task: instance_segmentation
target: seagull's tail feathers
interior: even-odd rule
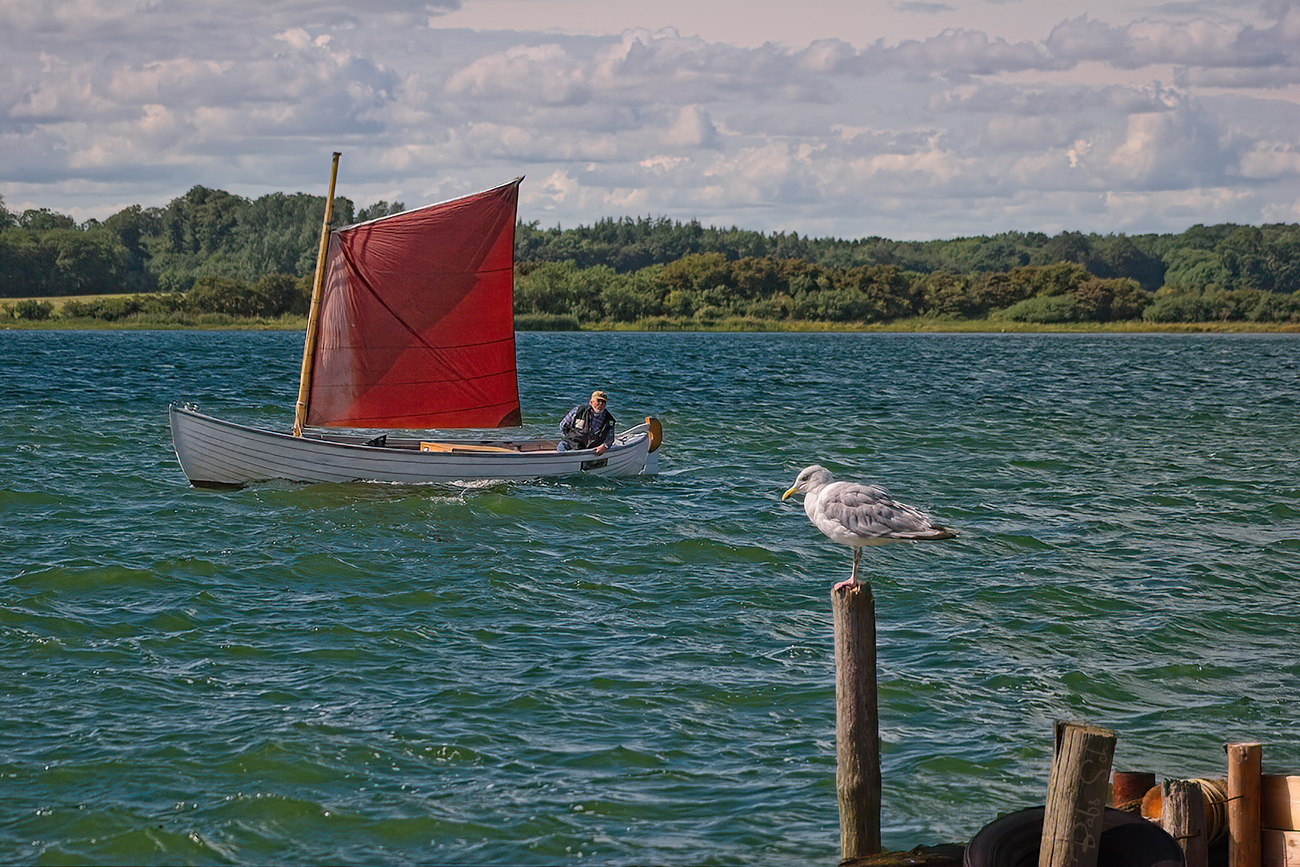
[[[928,528],[908,536],[907,538],[918,541],[938,541],[957,537],[957,532],[947,527],[939,525],[932,525]]]

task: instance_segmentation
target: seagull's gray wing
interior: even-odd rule
[[[946,538],[951,534],[935,524],[930,517],[914,508],[898,502],[878,487],[844,482],[828,486],[819,498],[819,505],[827,518],[838,523],[848,532],[863,539],[923,539]]]

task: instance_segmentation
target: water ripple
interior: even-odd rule
[[[962,536],[941,546],[868,550],[863,558],[877,604],[885,844],[897,848],[967,838],[1002,811],[1043,802],[1055,719],[1085,719],[1120,731],[1116,767],[1183,776],[1220,775],[1224,741],[1262,740],[1267,770],[1300,766],[1290,724],[1300,610],[1292,602],[1300,504],[1295,337],[1119,336],[520,334],[521,384],[528,428],[543,431],[594,384],[577,364],[595,354],[630,374],[610,383],[616,413],[660,415],[669,433],[659,478],[472,485],[254,485],[234,492],[189,489],[169,452],[165,404],[188,399],[236,420],[281,424],[295,397],[297,334],[0,333],[7,355],[31,362],[0,369],[11,410],[0,421],[6,544],[0,547],[0,666],[9,702],[0,754],[0,862],[380,863],[827,864],[838,853],[829,585],[847,575],[850,553],[819,536],[781,491],[810,462],[878,483],[952,522]]]

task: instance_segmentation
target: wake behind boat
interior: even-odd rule
[[[520,178],[492,190],[330,231],[338,157],[335,153],[304,348],[299,395],[291,434],[222,421],[188,406],[168,408],[173,442],[180,465],[194,486],[235,485],[271,479],[311,482],[362,480],[405,483],[527,479],[585,474],[627,476],[656,472],[662,428],[654,418],[617,435],[613,446],[598,456],[592,448],[558,452],[556,439],[448,439],[440,434],[417,435],[409,431],[509,427],[521,424],[513,324],[514,233]],[[321,427],[352,428],[347,434],[319,431]]]

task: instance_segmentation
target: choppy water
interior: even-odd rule
[[[1082,720],[1119,730],[1116,767],[1181,777],[1221,774],[1225,741],[1262,740],[1266,771],[1300,770],[1295,704],[1300,680],[1300,341],[1294,336],[769,335],[520,334],[525,420],[542,429],[599,384],[625,422],[659,414],[668,434],[659,478],[451,487],[265,484],[221,492],[189,488],[170,451],[165,405],[190,399],[219,417],[288,426],[302,338],[278,333],[0,333],[0,516],[0,861],[7,863],[134,863],[833,864],[838,858],[829,587],[849,570],[849,553],[820,536],[782,492],[803,465],[818,461],[931,510],[963,532],[950,544],[866,551],[877,606],[886,847],[966,840],[1001,811],[1043,803],[1054,719]]]

